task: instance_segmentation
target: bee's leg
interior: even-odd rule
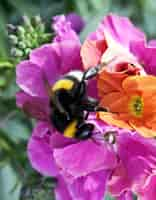
[[[95,108],[96,107],[97,107],[99,103],[98,100],[91,97],[87,97],[82,101],[81,105],[82,103],[81,108],[82,106],[82,110],[90,112],[93,112]]]
[[[91,97],[87,97],[82,103],[82,109],[85,111],[92,112],[103,111],[107,112],[107,109],[99,106],[99,101],[98,100]]]
[[[87,120],[89,115],[89,112],[87,111],[84,117],[84,120]]]
[[[90,123],[85,123],[81,124],[78,128],[76,135],[77,138],[83,140],[90,138],[92,134],[92,132],[94,129],[94,125]]]
[[[96,107],[95,108],[95,112],[108,112],[108,109],[103,107],[98,106]]]

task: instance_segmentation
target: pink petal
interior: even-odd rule
[[[69,190],[71,194],[72,198],[72,199],[85,200],[103,200],[106,188],[107,181],[110,174],[110,172],[108,171],[98,171],[100,172],[93,173],[85,177],[83,177],[76,179],[72,185],[69,185]]]
[[[30,61],[23,61],[19,64],[18,64],[16,69],[17,83],[22,90],[32,96],[47,97],[47,94],[44,82],[44,78],[41,69],[35,64],[34,64]]]
[[[109,169],[113,168],[116,164],[116,158],[114,154],[111,149],[106,148],[105,146],[99,145],[94,142],[90,140],[86,140],[88,141],[83,141],[79,143],[71,145],[61,149],[55,149],[54,152],[54,157],[58,166],[66,173],[76,178],[83,176],[85,176],[90,173],[98,171],[104,169]]]
[[[63,178],[64,177],[58,176],[57,178],[57,185],[55,189],[55,196],[56,200],[73,200],[73,199],[70,194],[68,190],[67,183],[66,184]]]
[[[56,33],[56,37],[54,38],[54,42],[61,42],[66,40],[68,41],[72,40],[70,41],[75,41],[80,44],[80,41],[78,36],[75,31],[72,27],[72,25],[70,21],[68,20],[67,19],[64,15],[59,15],[54,17],[53,18],[53,22],[54,22],[52,26],[52,27],[55,31]]]
[[[116,167],[112,175],[112,179],[109,182],[109,188],[112,194],[118,196],[129,189],[129,188],[133,188],[134,191],[138,191],[142,186],[145,182],[147,177],[148,177],[152,170],[153,169],[155,169],[156,165],[156,149],[155,140],[151,139],[146,139],[141,136],[140,136],[135,133],[131,134],[126,133],[122,132],[117,138],[116,136],[117,142],[118,155],[121,161],[118,167]]]
[[[144,33],[134,26],[128,18],[115,15],[111,14],[105,17],[101,23],[97,31],[97,33],[102,34],[103,31],[105,30],[109,32],[116,41],[117,41],[124,46],[129,48],[130,42],[132,41],[145,40],[145,36]]]
[[[152,175],[148,177],[144,186],[142,184],[141,190],[139,192],[139,196],[141,200],[155,200],[156,198],[156,175],[154,174],[152,174]]]
[[[46,44],[48,45],[44,45],[32,51],[30,55],[30,60],[42,69],[42,72],[49,84],[51,85],[59,78],[60,74],[61,66],[60,67],[61,58],[57,54],[55,50],[52,46],[52,44]]]
[[[31,163],[32,167],[45,176],[56,176],[58,173],[58,169],[56,166],[53,156],[53,150],[51,146],[50,145],[50,135],[48,135],[49,130],[47,124],[48,123],[39,122],[33,132],[33,134],[29,141],[28,146],[28,156]]]
[[[19,107],[21,108],[32,117],[35,117],[36,119],[43,120],[48,120],[50,111],[49,102],[49,100],[47,98],[33,97],[21,91],[16,94],[16,102],[18,106]]]
[[[108,183],[110,193],[115,196],[119,196],[124,192],[128,190],[129,190],[129,187],[130,189],[132,183],[129,176],[128,177],[128,172],[123,164],[124,163],[119,163],[119,164],[115,169],[112,175],[112,177],[109,181],[109,185]]]
[[[153,42],[148,45],[143,41],[136,41],[131,43],[131,52],[139,59],[140,63],[142,63],[146,72],[149,74],[156,75],[156,57],[155,59],[156,51],[156,47]]]
[[[53,47],[59,56],[60,58],[60,74],[64,74],[70,71],[75,70],[82,70],[82,64],[80,54],[80,44],[78,42],[70,40],[66,40],[59,43],[53,43]]]

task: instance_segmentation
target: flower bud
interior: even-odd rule
[[[16,48],[12,48],[11,51],[11,55],[17,57],[22,57],[23,56],[23,52],[20,50]]]
[[[18,38],[14,35],[9,35],[9,39],[11,44],[16,45],[18,42]]]

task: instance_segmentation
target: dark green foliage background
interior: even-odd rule
[[[13,58],[10,57],[9,50],[10,48],[7,36],[6,24],[10,23],[17,24],[21,24],[21,16],[24,15],[32,16],[40,14],[48,25],[50,28],[51,17],[58,14],[66,14],[73,11],[78,13],[83,16],[87,23],[86,27],[80,36],[82,41],[89,32],[94,30],[100,19],[109,12],[114,12],[123,15],[129,16],[133,21],[136,24],[146,32],[148,38],[156,38],[156,0],[150,0],[104,0],[52,0],[0,0],[0,200],[32,200],[30,199],[38,200],[48,200],[52,199],[51,187],[54,187],[55,181],[44,178],[39,175],[32,170],[27,160],[26,151],[26,145],[34,123],[34,121],[26,117],[21,111],[16,108],[15,98],[15,94],[18,89],[15,83],[15,66],[11,64]],[[109,196],[107,200],[111,199]]]

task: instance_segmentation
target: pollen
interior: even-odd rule
[[[142,97],[138,95],[134,96],[132,96],[129,103],[129,108],[131,115],[135,117],[139,117],[140,118],[141,116],[142,118],[144,105]]]

